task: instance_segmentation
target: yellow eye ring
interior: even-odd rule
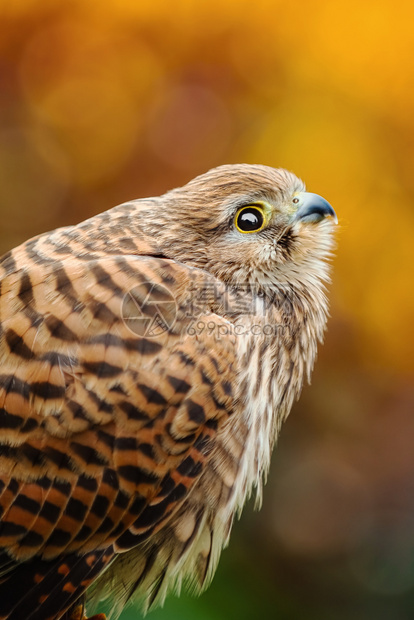
[[[264,209],[258,205],[253,204],[242,207],[238,210],[235,217],[234,222],[236,229],[243,234],[256,233],[262,230],[266,226],[266,221]]]

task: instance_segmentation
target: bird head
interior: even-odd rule
[[[222,165],[197,177],[184,186],[173,190],[161,197],[158,209],[145,210],[147,215],[141,219],[145,227],[144,232],[151,236],[157,247],[156,252],[165,256],[208,271],[223,281],[234,286],[256,285],[264,288],[307,287],[315,280],[326,280],[328,276],[327,262],[333,245],[333,224],[337,222],[335,212],[326,200],[315,194],[306,192],[303,182],[290,172],[261,165]]]

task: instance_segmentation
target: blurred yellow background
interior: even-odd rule
[[[325,346],[321,349],[311,388],[306,388],[282,432],[260,514],[247,507],[210,590],[199,599],[170,599],[165,608],[151,613],[149,619],[249,620],[253,618],[336,620],[407,620],[414,617],[414,201],[414,4],[406,1],[248,0],[102,0],[98,2],[42,0],[0,0],[0,253],[31,236],[60,225],[74,223],[125,200],[161,193],[220,163],[248,162],[288,168],[304,179],[309,190],[327,197],[339,215],[340,226],[331,292],[331,316]],[[137,617],[134,611],[126,611],[124,619]]]

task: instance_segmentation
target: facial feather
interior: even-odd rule
[[[307,287],[312,276],[326,278],[325,262],[329,257],[332,246],[332,222],[323,222],[317,229],[294,219],[297,208],[292,201],[297,194],[305,190],[304,183],[291,173],[263,166],[238,165],[234,166],[222,166],[196,178],[185,186],[171,191],[162,197],[163,209],[147,209],[145,203],[136,202],[143,232],[156,241],[159,253],[199,268],[205,269],[228,284],[243,286],[251,284],[263,286],[263,293],[270,287],[270,294],[280,287],[284,288],[286,284]],[[269,207],[270,215],[266,227],[258,233],[245,235],[235,229],[234,220],[237,210],[244,206],[263,202]]]

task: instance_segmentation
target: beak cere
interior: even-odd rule
[[[294,217],[294,220],[298,220],[309,223],[317,223],[326,218],[332,218],[335,224],[337,224],[338,220],[335,212],[331,205],[322,197],[316,194],[307,192],[301,192],[298,196],[300,199],[299,207]]]

